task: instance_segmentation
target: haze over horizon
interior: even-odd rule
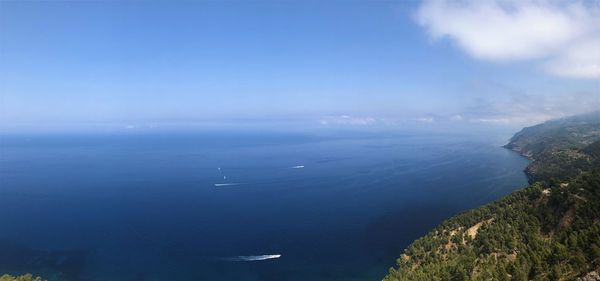
[[[588,280],[600,278],[600,157],[600,0],[28,0],[0,0],[0,281],[230,281],[273,281]]]
[[[49,130],[60,128],[94,128],[112,126],[127,129],[172,126],[266,123],[276,126],[351,127],[385,126],[396,127],[442,124],[520,126],[530,125],[550,119],[600,109],[600,1],[347,1],[173,2],[85,1],[36,2],[0,1],[0,131]]]

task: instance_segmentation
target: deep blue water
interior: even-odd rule
[[[453,135],[345,134],[333,135],[269,133],[214,133],[198,133],[95,135],[4,136],[0,138],[0,273],[37,272],[52,280],[179,280],[278,280],[380,280],[401,252],[409,243],[457,212],[489,202],[525,185],[527,180],[522,172],[528,161],[501,147],[503,137],[477,138]],[[235,257],[264,255],[281,254],[280,258],[261,261],[235,261]],[[234,183],[238,185],[214,186],[223,183]]]

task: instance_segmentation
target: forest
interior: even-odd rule
[[[384,281],[426,280],[600,280],[598,273],[600,266],[600,140],[600,119],[594,114],[549,122],[525,129],[515,135],[506,147],[515,150],[533,160],[526,169],[531,185],[490,204],[464,212],[444,222],[425,236],[412,243],[397,260],[397,267],[390,269]]]

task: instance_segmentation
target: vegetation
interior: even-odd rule
[[[523,190],[514,193],[501,200],[459,215],[445,222],[426,236],[414,242],[397,261],[399,268],[390,270],[390,274],[383,280],[569,280],[600,268],[600,170],[577,177],[567,183],[558,183],[548,186],[536,183]]]
[[[30,274],[27,274],[19,276],[13,276],[5,274],[5,275],[0,276],[0,281],[42,281],[44,280],[39,277],[35,277]]]
[[[530,180],[535,182],[526,188],[485,206],[462,213],[446,221],[432,231],[409,246],[397,261],[398,268],[391,268],[384,281],[422,280],[600,280],[597,273],[600,269],[600,143],[595,136],[599,131],[579,117],[577,125],[571,122],[551,123],[552,129],[534,128],[535,137],[525,130],[516,135],[508,146],[533,158],[532,164],[527,168]],[[570,130],[565,130],[559,126],[567,126]]]
[[[600,141],[600,111],[551,121],[525,128],[516,134],[505,147],[516,151],[534,160],[525,171],[531,182],[542,181],[548,181],[553,178],[565,180],[574,177],[591,168],[598,163],[592,163],[592,159],[599,159],[597,155],[589,155],[594,151],[600,150],[600,145],[590,146],[595,142]]]

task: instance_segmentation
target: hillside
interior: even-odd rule
[[[583,149],[592,143],[600,140],[600,111],[551,121],[523,129],[515,135],[505,147],[514,150],[531,159],[532,163],[528,166],[525,172],[532,183],[536,181],[547,181],[553,178],[564,180],[580,174],[583,171],[588,170],[592,167],[591,158]]]
[[[521,152],[534,160],[526,171],[533,184],[500,200],[458,215],[444,222],[435,229],[409,246],[397,261],[398,267],[390,270],[384,281],[420,280],[599,280],[600,262],[600,140],[600,114],[596,113],[548,122],[524,129],[513,137],[506,147]]]

